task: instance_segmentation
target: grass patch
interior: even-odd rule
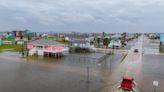
[[[21,52],[22,50],[22,45],[12,44],[4,44],[0,46],[0,52],[4,52],[6,48],[7,49],[11,49],[6,51],[16,52]],[[24,47],[24,51],[26,49],[25,45]]]

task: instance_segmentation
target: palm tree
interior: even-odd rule
[[[96,39],[97,41],[98,47],[100,47],[100,40],[102,39],[98,38]]]
[[[29,42],[32,38],[32,37],[28,35],[27,38]]]
[[[109,38],[104,38],[103,41],[103,45],[106,46],[106,50],[108,48],[109,42],[110,41]]]

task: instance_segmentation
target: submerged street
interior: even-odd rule
[[[117,87],[123,75],[127,74],[128,75],[133,76],[138,86],[135,88],[135,92],[153,92],[154,89],[153,84],[154,79],[159,82],[159,86],[157,88],[157,92],[163,92],[164,88],[163,89],[164,81],[164,70],[163,63],[164,58],[163,54],[159,54],[158,47],[159,41],[155,40],[151,40],[146,37],[142,35],[142,36],[129,43],[127,48],[125,47],[128,54],[122,62],[123,54],[116,51],[114,55],[110,55],[102,61],[98,61],[104,54],[100,53],[84,54],[71,54],[61,59],[44,58],[29,59],[25,59],[15,56],[19,53],[1,53],[0,58],[0,92],[118,92]],[[138,49],[139,51],[138,53],[134,53],[134,49]]]
[[[0,12],[1,10],[0,19],[0,92],[164,92],[164,29],[163,25],[164,23],[164,0],[0,0]]]

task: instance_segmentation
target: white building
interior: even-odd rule
[[[67,53],[68,53],[69,50],[67,46],[66,48],[65,45],[64,45],[52,40],[42,39],[41,39],[28,43],[27,47],[29,50],[29,55],[34,55],[35,54],[44,56],[42,55],[46,56],[44,55],[49,56],[50,56],[53,55],[51,56],[55,55],[53,56],[58,55],[63,55]]]

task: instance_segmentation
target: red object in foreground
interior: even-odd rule
[[[124,89],[129,90],[133,90],[133,79],[134,81],[133,77],[127,76],[123,76],[123,79],[121,83],[121,88]]]

